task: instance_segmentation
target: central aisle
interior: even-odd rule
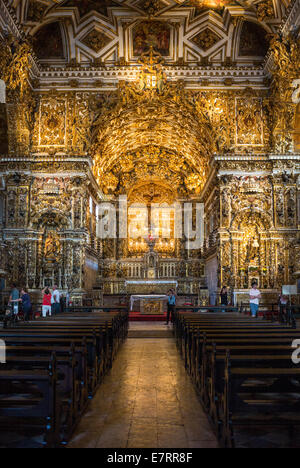
[[[142,338],[129,338],[122,348],[115,362],[111,371],[98,391],[68,447],[73,448],[205,448],[219,447],[196,395],[194,388],[177,350],[173,338],[144,338],[144,333]],[[132,328],[136,334],[139,328],[143,331],[150,329],[149,325],[133,323]],[[162,324],[154,324],[155,331],[168,329]]]

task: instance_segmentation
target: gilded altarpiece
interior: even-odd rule
[[[48,91],[29,77],[30,48],[26,41],[20,42],[14,55],[10,42],[5,59],[1,55],[2,75],[8,85],[6,111],[7,115],[8,155],[2,153],[1,172],[4,183],[5,204],[2,228],[3,269],[6,273],[7,285],[14,281],[35,291],[55,283],[63,290],[86,291],[85,270],[88,264],[99,264],[98,282],[111,293],[123,293],[126,278],[145,278],[151,269],[157,277],[182,279],[181,292],[199,293],[199,287],[205,288],[205,263],[216,257],[217,263],[218,288],[225,284],[233,290],[248,290],[254,278],[264,290],[278,291],[282,284],[294,283],[299,267],[299,213],[297,207],[299,196],[299,160],[293,144],[296,106],[292,101],[292,82],[299,70],[299,44],[288,37],[273,39],[270,46],[274,56],[273,77],[258,90],[250,83],[233,89],[233,78],[226,78],[221,86],[208,84],[208,80],[197,81],[187,86],[184,80],[168,80],[161,56],[157,58],[151,47],[149,54],[139,61],[135,82],[133,70],[129,80],[125,66],[122,80],[111,77],[106,91],[95,91],[104,84],[95,80],[92,91],[80,91],[80,77],[68,80],[64,91],[57,91],[54,82]],[[184,240],[160,238],[156,245],[151,245],[141,238],[140,245],[120,239],[98,240],[96,233],[96,206],[102,199],[116,206],[118,195],[131,195],[133,201],[158,202],[185,200],[205,202],[205,240],[203,248],[193,252],[185,252]]]
[[[216,197],[220,197],[220,213],[219,248],[217,241],[215,248],[219,253],[219,286],[226,285],[230,287],[232,291],[239,291],[248,290],[253,280],[257,281],[260,288],[267,291],[274,299],[274,291],[279,291],[283,284],[293,284],[296,278],[297,268],[295,257],[295,234],[297,230],[297,179],[290,170],[292,164],[287,160],[285,164],[263,160],[255,162],[248,157],[248,162],[243,161],[237,162],[229,156],[227,161],[222,163],[218,162],[219,171],[223,173],[219,178],[220,195],[216,192]],[[230,172],[247,172],[251,170],[247,175],[232,176]],[[258,174],[264,170],[266,175]],[[272,175],[278,171],[278,175]]]

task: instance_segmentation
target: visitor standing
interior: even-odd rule
[[[288,298],[286,295],[282,294],[279,297],[279,306],[280,320],[281,322],[285,322],[287,319],[287,314]]]
[[[30,319],[30,315],[32,310],[32,306],[31,302],[30,297],[27,290],[24,287],[21,291],[21,299],[18,301],[22,302],[22,308],[24,315],[24,319],[25,321],[29,321]]]
[[[19,304],[20,294],[18,289],[17,288],[16,284],[13,284],[13,288],[11,291],[9,299],[9,304],[10,304],[12,309],[12,313],[16,316],[18,315],[19,308]]]
[[[59,314],[61,310],[60,301],[60,293],[57,288],[57,285],[54,285],[51,299],[51,303],[52,311],[53,315]]]
[[[221,305],[227,307],[228,305],[228,291],[226,286],[224,286],[221,290],[220,295]],[[223,308],[222,312],[226,312],[225,308],[224,310]]]
[[[47,317],[47,313],[50,317],[52,314],[52,310],[51,305],[52,295],[50,290],[47,286],[42,292],[43,294],[42,312],[42,316],[45,318]]]
[[[176,301],[176,296],[174,290],[169,290],[168,293],[167,315],[167,320],[166,325],[169,325],[170,319],[171,317],[171,322],[173,322],[173,315],[175,311]]]
[[[258,315],[260,299],[261,299],[261,294],[259,290],[258,289],[258,284],[257,282],[253,282],[252,284],[252,288],[250,290],[250,294],[249,292],[250,298],[250,304],[251,316],[255,319]]]

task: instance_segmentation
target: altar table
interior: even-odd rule
[[[149,306],[152,302],[153,310],[152,314],[154,315],[163,313],[162,306],[162,302],[168,300],[170,296],[164,295],[132,295],[130,299],[130,307],[132,312],[134,304],[137,301],[143,301],[145,305],[145,303],[149,302]],[[144,308],[143,306],[143,308],[143,313],[150,314],[151,314],[148,307],[145,313]],[[160,308],[157,308],[156,304],[159,304]]]

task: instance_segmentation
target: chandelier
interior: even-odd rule
[[[147,253],[149,249],[148,245],[147,244],[143,238],[139,239],[129,239],[128,245],[128,249],[130,253],[141,254]]]
[[[170,254],[174,252],[175,248],[175,240],[173,239],[159,239],[155,246],[155,250],[157,253],[166,254]]]

